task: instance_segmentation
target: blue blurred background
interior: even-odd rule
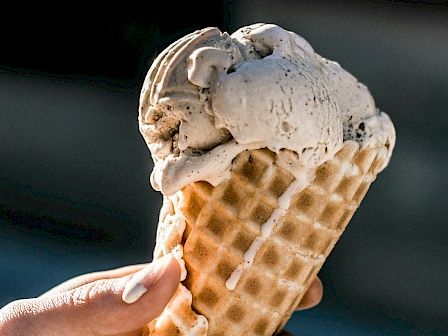
[[[276,23],[305,37],[321,55],[337,61],[369,87],[379,107],[391,116],[397,128],[397,145],[391,164],[372,187],[342,238],[320,273],[325,285],[325,298],[319,307],[306,312],[297,313],[286,328],[298,335],[448,335],[448,205],[446,200],[448,160],[448,5],[440,1],[275,1],[235,0],[183,2],[174,0],[130,3],[103,7],[80,3],[49,6],[39,2],[34,5],[4,8],[0,28],[0,307],[15,299],[37,296],[51,287],[76,275],[150,260],[161,197],[149,187],[148,178],[152,165],[148,151],[138,131],[137,114],[140,87],[153,58],[170,43],[189,32],[210,25],[232,32],[238,27],[256,22]]]

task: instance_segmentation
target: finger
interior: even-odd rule
[[[133,265],[121,267],[116,269],[96,272],[92,273],[84,274],[68,280],[49,290],[41,295],[42,296],[52,295],[52,294],[65,292],[81,286],[98,280],[105,279],[110,279],[122,277],[139,271],[149,264],[136,264],[138,265]]]
[[[133,335],[147,323],[160,314],[175,292],[179,285],[180,279],[180,264],[169,254],[150,264],[136,273],[115,279],[98,280],[66,292],[45,296],[35,299],[38,307],[32,310],[37,310],[46,327],[55,330],[64,330],[64,335]],[[122,298],[125,288],[129,288],[129,284],[140,290],[137,298],[134,294],[134,300],[132,304],[125,303]],[[137,284],[133,279],[138,278]]]
[[[321,280],[317,277],[312,283],[308,290],[304,296],[296,309],[297,310],[303,310],[311,308],[319,304],[322,299],[323,295],[323,286]]]

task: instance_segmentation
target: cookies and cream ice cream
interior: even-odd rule
[[[172,195],[186,185],[195,181],[205,180],[215,185],[228,178],[231,161],[244,150],[266,147],[277,153],[284,148],[295,152],[304,167],[313,167],[331,158],[341,147],[344,140],[355,140],[364,146],[371,146],[388,138],[392,148],[394,143],[394,128],[388,116],[376,109],[374,101],[367,88],[336,63],[319,56],[301,36],[272,24],[256,24],[240,29],[230,36],[214,28],[208,28],[188,35],[169,46],[154,62],[145,81],[141,95],[139,123],[141,131],[151,151],[155,166],[151,176],[152,186],[166,195]]]

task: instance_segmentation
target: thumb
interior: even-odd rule
[[[178,287],[180,279],[180,267],[178,263],[171,255],[167,255],[150,264],[138,272],[121,278],[100,280],[95,281],[66,292],[43,297],[36,299],[35,305],[43,309],[40,320],[45,324],[40,327],[36,326],[38,330],[46,330],[45,335],[53,335],[53,331],[63,331],[64,335],[76,336],[81,335],[131,335],[160,314],[168,303]]]

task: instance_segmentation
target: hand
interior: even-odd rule
[[[61,335],[70,336],[142,336],[142,327],[160,314],[173,295],[177,288],[180,280],[180,267],[178,263],[172,256],[168,255],[150,264],[132,266],[80,276],[63,283],[37,298],[14,301],[0,310],[0,336],[7,336],[14,335],[57,336]],[[134,290],[129,291],[129,285],[135,283],[132,278],[141,280],[145,288],[133,285]],[[128,303],[131,299],[132,304],[124,303],[122,297],[126,287]]]
[[[142,326],[159,315],[171,298],[179,284],[180,276],[180,268],[177,262],[170,256],[166,256],[150,264],[130,266],[108,271],[86,274],[67,281],[49,291],[37,298],[14,301],[0,310],[0,336],[32,334],[36,336],[44,335],[49,336],[63,335],[70,336],[140,336],[142,332]],[[321,281],[317,278],[312,284],[297,309],[301,310],[310,308],[318,304],[322,297],[323,290]],[[144,288],[135,285],[135,278],[144,284]],[[123,292],[126,301],[133,304],[123,303]]]

